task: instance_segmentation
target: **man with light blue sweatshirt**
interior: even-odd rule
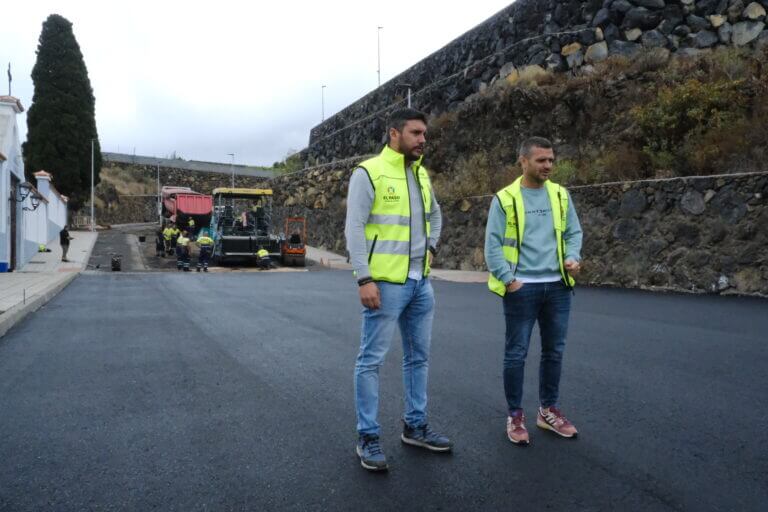
[[[558,404],[560,379],[575,275],[579,272],[582,231],[573,203],[566,189],[548,180],[554,163],[553,147],[549,141],[540,137],[531,137],[522,142],[519,152],[519,162],[523,171],[522,176],[496,194],[491,204],[486,228],[485,257],[490,274],[488,284],[491,291],[502,297],[506,326],[506,335],[503,378],[508,410],[507,435],[511,442],[518,445],[530,444],[522,406],[524,368],[533,327],[538,320],[542,345],[539,372],[539,403],[536,425],[566,438],[574,438],[578,431],[561,412]]]

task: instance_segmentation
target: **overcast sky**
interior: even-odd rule
[[[321,85],[325,84],[325,112],[326,118],[377,87],[377,26],[381,26],[381,79],[383,83],[510,4],[512,0],[475,0],[471,2],[448,2],[436,0],[372,2],[332,0],[323,1],[209,2],[154,0],[125,2],[45,1],[13,1],[4,6],[0,34],[0,64],[4,72],[11,61],[13,77],[12,92],[29,109],[33,93],[31,74],[42,23],[50,13],[58,13],[73,23],[74,33],[83,53],[96,99],[96,116],[102,150],[165,157],[175,152],[182,158],[229,162],[228,153],[235,153],[235,164],[270,165],[294,149],[302,149],[308,142],[309,130],[321,121]],[[7,94],[7,80],[2,72],[0,94]],[[23,138],[26,133],[26,118],[19,118]]]

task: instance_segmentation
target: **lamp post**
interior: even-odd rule
[[[326,85],[322,85],[321,88],[321,121],[324,121],[324,90],[326,87]]]
[[[91,140],[91,196],[90,200],[91,204],[91,232],[95,231],[94,200],[94,168],[95,162],[94,158],[95,144],[95,140],[93,137]]]
[[[377,66],[378,82],[378,86],[382,85],[381,84],[381,76],[380,53],[380,31],[385,27],[381,26],[377,26]]]
[[[401,83],[397,83],[399,84],[395,84],[399,87],[403,87],[407,88],[407,107],[411,109],[411,90],[412,86],[411,84]]]
[[[157,175],[156,173],[157,191],[157,208],[160,228],[162,228],[162,208],[161,204],[160,181],[160,171],[159,162],[157,162],[156,167]]]
[[[227,153],[229,154],[227,155],[231,157],[231,170],[232,174],[231,181],[231,187],[235,189],[235,183],[234,162],[234,158],[235,154],[233,153]]]

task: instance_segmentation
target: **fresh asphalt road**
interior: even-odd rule
[[[372,475],[361,468],[353,452],[355,440],[352,375],[359,337],[360,311],[353,281],[347,272],[185,274],[169,273],[84,273],[44,308],[12,329],[0,342],[0,511],[160,510],[631,510],[763,510],[768,500],[768,415],[766,406],[768,302],[728,297],[663,295],[615,290],[579,289],[575,297],[562,386],[562,407],[581,431],[579,440],[564,440],[535,428],[531,420],[532,446],[523,449],[506,441],[501,371],[503,324],[499,301],[481,285],[435,282],[437,305],[430,374],[430,423],[456,441],[453,455],[434,454],[399,444],[402,397],[399,363],[402,351],[396,341],[383,369],[380,417],[390,473]],[[525,406],[531,418],[536,407],[537,341],[529,354]]]

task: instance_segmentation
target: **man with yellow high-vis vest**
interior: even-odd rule
[[[524,369],[533,326],[538,320],[542,346],[539,373],[539,405],[536,425],[567,438],[575,437],[578,431],[559,409],[559,387],[574,281],[573,276],[579,272],[582,232],[573,202],[565,188],[548,180],[555,160],[552,145],[548,140],[533,136],[522,142],[519,152],[519,162],[523,171],[522,176],[496,194],[491,204],[486,228],[485,257],[490,274],[488,285],[492,292],[502,297],[506,326],[506,338],[503,371],[504,389],[508,407],[507,436],[513,444],[527,445],[529,441],[522,404]]]
[[[389,142],[378,156],[362,162],[353,172],[349,186],[345,232],[350,259],[358,282],[360,299],[364,308],[360,348],[356,361],[354,379],[358,439],[356,451],[364,468],[372,471],[387,470],[387,462],[379,439],[380,427],[378,420],[379,371],[399,324],[403,344],[403,377],[405,396],[405,409],[401,439],[403,443],[438,452],[450,451],[453,445],[448,438],[432,430],[427,422],[427,380],[434,302],[433,290],[428,277],[432,256],[436,253],[442,222],[439,206],[435,198],[427,170],[421,165],[428,119],[424,114],[412,109],[401,109],[392,113],[387,124]]]

